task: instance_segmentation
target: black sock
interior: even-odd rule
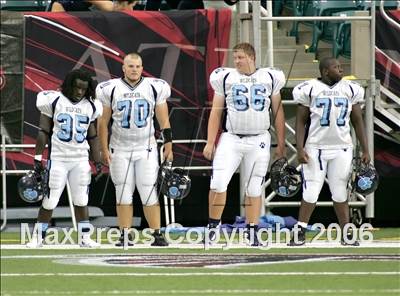
[[[215,228],[219,225],[220,221],[220,219],[215,219],[209,218],[208,223],[208,227],[211,228]]]
[[[257,224],[249,223],[251,224],[246,224],[246,229],[249,230],[254,229],[252,230],[256,231],[258,230],[258,226]]]

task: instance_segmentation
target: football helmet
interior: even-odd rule
[[[367,195],[373,193],[377,189],[379,182],[379,177],[375,168],[371,163],[365,163],[361,161],[361,158],[357,157],[353,159],[353,168],[351,181],[351,185],[352,189],[359,193],[363,195]]]
[[[289,165],[286,158],[280,158],[275,161],[271,166],[271,187],[276,194],[282,197],[291,197],[295,195],[300,189],[302,184],[302,178],[300,172],[293,166]]]
[[[29,203],[33,203],[37,202],[41,200],[48,195],[48,175],[47,170],[44,170],[40,173],[33,171],[29,171],[26,175],[19,179],[17,186],[18,186],[18,191],[20,198]]]
[[[175,200],[180,200],[184,198],[189,194],[191,186],[191,179],[183,169],[176,168],[172,170],[172,163],[168,162],[164,162],[159,170],[158,177],[159,192],[168,197]]]

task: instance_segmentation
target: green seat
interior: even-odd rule
[[[338,28],[337,36],[335,37],[333,46],[332,51],[333,49],[333,56],[336,58],[340,55],[346,58],[350,59],[351,57],[351,24],[347,22],[343,23],[341,23]]]
[[[45,0],[38,0],[34,1],[30,0],[24,0],[20,1],[12,0],[2,0],[0,4],[0,9],[2,10],[15,11],[45,11],[47,5],[50,0],[49,1]]]
[[[292,6],[293,16],[314,16],[316,12],[315,11],[312,0],[293,0],[292,2]],[[292,27],[290,32],[289,35],[292,36],[296,37],[296,43],[298,40],[298,28],[299,22],[297,21],[293,21]],[[303,21],[302,23],[312,26],[313,22],[307,22]]]
[[[357,6],[361,8],[359,9],[365,10],[369,10],[371,7],[371,3],[373,2],[377,8],[380,6],[380,1],[362,0],[356,0]],[[399,8],[399,1],[389,1],[385,0],[384,2],[384,6],[385,10],[388,9],[395,9]]]
[[[340,55],[346,58],[351,59],[351,21],[345,21],[343,22],[337,22],[335,25],[333,35],[333,39],[332,56],[336,58]],[[344,14],[347,16],[354,16],[354,11],[345,11],[338,13],[334,13],[333,16],[339,16]]]
[[[360,9],[354,1],[320,0],[318,1],[314,1],[314,7],[316,12],[315,16],[332,16],[334,13],[349,10],[355,10]],[[336,23],[325,21],[315,21],[313,28],[313,37],[311,45],[308,49],[308,52],[316,52],[317,50],[319,41],[322,40],[333,43],[333,31]]]
[[[276,0],[272,2],[273,17],[274,16],[280,16],[284,5],[285,0]],[[266,5],[266,1],[262,1],[261,3]]]
[[[295,2],[297,1],[295,0],[283,0],[283,5],[286,9],[291,10],[293,10],[294,1]]]

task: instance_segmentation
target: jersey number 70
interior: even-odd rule
[[[150,108],[150,104],[146,100],[142,99],[138,99],[134,101],[133,111],[134,121],[135,125],[139,128],[145,127],[147,124],[147,119],[149,115]],[[132,111],[132,100],[125,100],[117,102],[117,107],[119,111],[123,111],[123,114],[121,122],[121,127],[128,129],[130,128]]]

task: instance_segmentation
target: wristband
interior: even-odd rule
[[[172,142],[172,133],[171,128],[166,128],[162,130],[162,132],[164,144],[167,143]]]
[[[34,158],[34,160],[39,161],[41,162],[42,160],[42,155],[35,155]]]

